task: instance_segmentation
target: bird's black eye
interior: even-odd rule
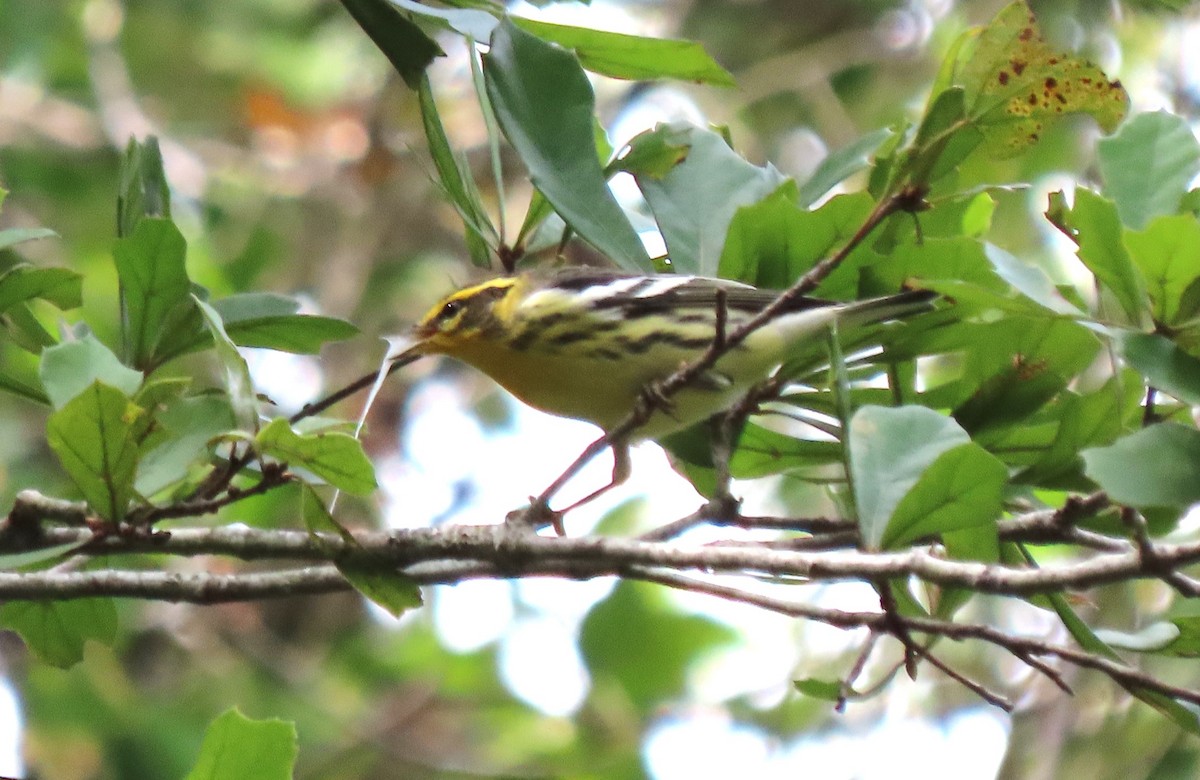
[[[438,319],[443,321],[451,319],[462,307],[462,302],[459,300],[452,300],[445,303],[438,315]]]

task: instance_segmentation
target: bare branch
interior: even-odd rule
[[[855,550],[814,551],[775,549],[727,543],[699,545],[605,537],[553,538],[515,532],[501,525],[487,526],[448,526],[390,532],[359,532],[355,546],[327,534],[318,539],[303,531],[269,530],[228,526],[209,529],[182,529],[158,536],[109,534],[96,538],[87,528],[47,528],[35,545],[8,546],[0,535],[0,552],[17,552],[60,544],[89,542],[78,551],[93,555],[146,552],[186,555],[217,554],[246,559],[334,560],[372,565],[387,564],[402,568],[426,561],[453,560],[492,563],[515,577],[538,572],[541,567],[553,567],[581,577],[620,573],[623,567],[638,566],[803,578],[812,581],[860,581],[912,577],[944,587],[968,588],[976,592],[1016,596],[1084,589],[1141,578],[1160,578],[1162,565],[1174,569],[1200,560],[1200,542],[1156,545],[1156,562],[1150,566],[1135,550],[1098,554],[1081,560],[1057,562],[1037,569],[945,559],[925,549],[873,553]]]
[[[329,565],[275,572],[245,573],[232,575],[175,573],[159,571],[125,570],[103,570],[62,572],[46,571],[23,573],[0,572],[0,591],[5,599],[54,599],[61,600],[102,596],[122,597],[202,604],[212,604],[287,596],[321,594],[347,590],[352,588],[335,566]]]
[[[51,520],[72,525],[82,526],[87,524],[89,516],[87,505],[83,502],[68,501],[44,495],[37,490],[25,489],[17,493],[13,506],[8,516],[9,527],[31,526],[42,520]]]
[[[451,583],[472,579],[522,576],[589,577],[616,575],[706,594],[845,629],[864,628],[876,633],[918,633],[958,640],[976,639],[1002,648],[1068,690],[1060,675],[1041,660],[1052,656],[1080,667],[1099,671],[1133,692],[1149,691],[1200,705],[1200,692],[1167,684],[1111,658],[1033,638],[1010,635],[991,626],[903,616],[896,612],[850,612],[787,600],[680,573],[675,567],[724,570],[750,552],[760,568],[783,568],[769,563],[781,556],[776,551],[688,549],[662,543],[599,539],[578,540],[511,535],[498,526],[425,530],[395,534],[362,534],[357,547],[330,535],[316,539],[302,532],[228,528],[178,531],[166,538],[103,536],[83,549],[93,553],[147,551],[193,554],[236,551],[243,557],[339,558],[341,565],[354,565],[354,558],[395,561],[398,572],[419,584]],[[0,572],[0,599],[65,599],[111,596],[206,604],[347,591],[351,587],[335,565],[326,563],[271,572],[255,572],[227,575],[141,570],[111,570]],[[920,554],[784,554],[784,558],[805,559],[808,570],[840,571],[839,580],[855,569],[877,570],[905,565],[915,574],[939,559]],[[1055,581],[1093,581],[1119,569],[1090,569],[1091,561],[1049,569],[1025,570],[996,567],[981,580],[991,586],[1054,588]],[[997,706],[1005,706],[1003,697],[953,671],[934,658],[929,662]],[[1200,557],[1197,545],[1162,545],[1159,551],[1166,560]],[[930,568],[927,573],[946,581],[951,571],[977,577],[967,564],[940,561],[949,568]],[[46,541],[79,540],[83,529],[59,528],[46,533]],[[1136,553],[1106,556],[1126,561],[1126,575],[1139,561]],[[914,638],[906,644],[922,657],[930,657]],[[815,565],[820,557],[837,560]]]

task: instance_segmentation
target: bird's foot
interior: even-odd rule
[[[561,537],[567,536],[563,524],[563,512],[554,510],[549,506],[547,501],[532,496],[529,505],[509,512],[505,521],[506,525],[514,529],[526,532],[536,532],[548,526],[553,528],[556,534]]]

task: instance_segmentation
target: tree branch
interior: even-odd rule
[[[1200,542],[1156,545],[1155,561],[1149,563],[1135,550],[1096,554],[1080,560],[1054,563],[1037,569],[945,559],[926,549],[875,553],[853,550],[813,551],[776,549],[721,542],[697,545],[607,537],[554,538],[518,533],[501,525],[484,526],[451,526],[383,532],[359,532],[353,545],[333,535],[314,536],[304,531],[269,530],[230,526],[207,529],[180,529],[156,535],[94,534],[86,528],[64,527],[44,529],[34,544],[24,537],[19,545],[0,533],[0,553],[25,551],[73,543],[81,545],[76,552],[85,554],[146,553],[185,555],[226,555],[246,560],[267,559],[340,562],[350,565],[389,565],[400,569],[430,561],[473,561],[492,564],[509,577],[537,574],[549,569],[583,577],[618,574],[627,566],[658,566],[679,570],[768,575],[819,581],[861,581],[913,577],[938,586],[967,588],[980,593],[1019,596],[1084,589],[1136,579],[1161,577],[1163,566],[1173,569],[1200,561]],[[0,597],[27,598],[6,590],[0,579]]]
[[[946,561],[920,549],[902,553],[796,552],[715,545],[691,547],[665,542],[601,538],[552,538],[517,533],[501,525],[359,533],[353,541],[296,531],[243,528],[184,529],[152,535],[93,534],[87,527],[42,528],[34,548],[76,543],[74,554],[95,555],[150,553],[189,556],[215,554],[246,559],[285,559],[320,563],[268,572],[221,574],[114,569],[18,572],[0,572],[0,600],[59,600],[109,596],[207,604],[346,591],[352,588],[336,565],[376,567],[385,562],[417,584],[455,583],[471,579],[546,576],[579,579],[613,575],[710,595],[841,628],[865,628],[874,633],[908,637],[906,647],[993,704],[1008,707],[1007,699],[932,658],[911,635],[922,634],[958,640],[974,639],[1000,647],[1069,691],[1060,674],[1043,661],[1047,656],[1101,672],[1132,692],[1150,691],[1200,705],[1200,692],[1173,686],[1110,658],[1033,638],[1011,635],[990,626],[905,616],[897,611],[852,612],[786,600],[717,582],[712,573],[778,575],[820,580],[872,580],[916,577],[935,583],[1006,595],[1028,595],[1160,575],[1159,568],[1200,560],[1200,543],[1156,546],[1155,561],[1151,567],[1136,550],[1099,554],[1091,559],[1036,569]],[[0,553],[9,552],[13,540],[29,541],[28,534],[11,535],[7,526],[0,535]],[[688,569],[706,572],[704,577],[682,573]]]

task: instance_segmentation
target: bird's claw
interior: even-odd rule
[[[556,534],[561,537],[566,536],[563,520],[563,513],[550,508],[548,502],[531,496],[530,505],[511,511],[506,517],[506,525],[523,530],[530,530],[536,533],[540,529],[548,526],[553,528]]]
[[[642,387],[639,392],[638,401],[639,406],[647,416],[658,410],[669,416],[674,417],[674,404],[671,398],[664,394],[657,383],[651,383]]]

